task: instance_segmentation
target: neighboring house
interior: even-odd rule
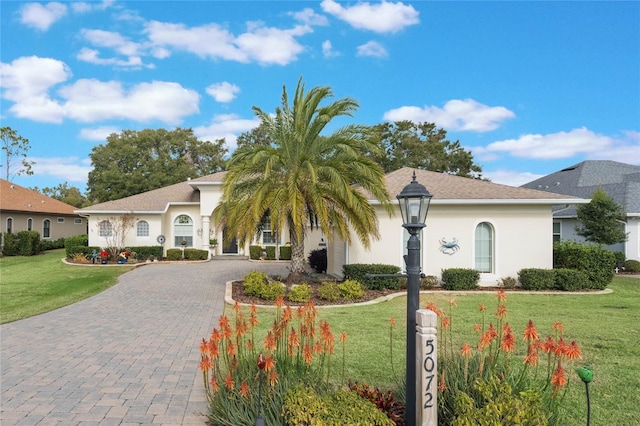
[[[419,182],[434,195],[427,219],[427,226],[422,233],[422,266],[425,274],[439,276],[442,269],[455,267],[474,268],[482,272],[482,283],[495,284],[500,278],[508,276],[516,277],[519,270],[526,267],[552,268],[552,205],[583,203],[587,200],[540,191],[513,187],[439,173],[404,168],[386,175],[386,184],[391,196],[395,197],[410,181],[415,170]],[[165,249],[184,246],[209,249],[209,238],[224,241],[224,232],[212,221],[211,214],[220,201],[222,181],[226,172],[221,172],[144,193],[88,207],[76,212],[89,218],[89,245],[106,247],[123,216],[132,219],[130,228],[123,239],[125,246],[162,245]],[[377,211],[381,238],[367,250],[357,240],[349,245],[337,239],[327,243],[329,273],[340,276],[345,263],[384,263],[404,267],[403,256],[408,236],[402,225],[399,211],[390,218],[379,205]],[[288,233],[273,235],[267,220],[254,243],[262,245],[286,244]],[[309,232],[305,242],[305,253],[324,246],[326,237],[317,231]],[[217,254],[248,254],[248,245],[240,247],[233,243],[217,248]]]
[[[579,163],[533,181],[522,186],[524,188],[538,189],[558,194],[570,195],[583,198],[590,199],[595,191],[600,188],[608,194],[615,202],[621,206],[626,214],[626,219],[621,225],[628,234],[628,240],[624,243],[606,246],[609,250],[625,252],[627,259],[640,260],[640,166],[605,160],[593,160]],[[576,205],[559,205],[554,207],[554,227],[553,232],[554,240],[571,240],[583,242],[584,238],[575,233],[575,227],[577,223]]]
[[[87,220],[81,217],[75,213],[76,207],[43,195],[39,193],[12,183],[0,178],[0,221],[2,228],[0,232],[5,233],[16,233],[22,231],[38,231],[42,240],[53,240],[87,233]]]

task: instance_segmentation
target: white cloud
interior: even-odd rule
[[[611,147],[604,146],[602,150],[587,153],[586,158],[592,160],[610,160],[630,164],[640,165],[640,132],[636,131],[626,131],[621,137],[613,138]]]
[[[536,134],[526,134],[516,139],[512,139],[494,142],[487,146],[487,150],[491,152],[505,152],[514,157],[541,159],[552,159],[569,158],[581,154],[587,154],[593,156],[599,156],[606,153],[612,148],[613,143],[613,139],[607,136],[597,134],[585,128],[580,128],[565,132],[560,132],[546,135]]]
[[[419,23],[419,12],[409,5],[405,5],[401,2],[395,3],[384,1],[378,3],[360,2],[350,7],[344,7],[339,3],[333,0],[324,0],[320,3],[323,11],[345,21],[355,28],[373,31],[379,33],[396,32],[401,30],[407,26],[414,25]]]
[[[206,88],[206,92],[214,98],[218,102],[224,103],[231,102],[236,96],[236,94],[240,92],[240,88],[238,86],[225,81],[226,82],[216,83],[211,85]]]
[[[81,129],[78,136],[82,139],[106,142],[107,137],[114,133],[120,133],[121,129],[113,126],[102,126],[98,127],[92,128],[87,128]]]
[[[199,96],[197,92],[183,88],[180,84],[171,82],[154,81],[150,83],[139,83],[126,90],[120,82],[114,81],[104,82],[93,79],[81,79],[71,85],[61,88],[59,93],[66,101],[63,105],[65,116],[83,122],[91,122],[108,119],[126,119],[145,122],[152,120],[159,120],[166,123],[175,125],[180,123],[184,117],[199,112],[198,104]]]
[[[237,138],[240,134],[251,130],[255,128],[260,124],[260,120],[256,118],[250,119],[244,119],[234,114],[223,114],[214,116],[211,123],[207,126],[200,126],[193,129],[195,135],[201,140],[213,141],[224,138],[228,149],[231,152],[235,150],[237,146]]]
[[[322,48],[323,56],[326,58],[340,56],[340,53],[334,50],[332,44],[330,40],[327,40],[322,43]]]
[[[138,55],[140,54],[140,45],[127,39],[127,38],[116,32],[106,31],[102,30],[82,29],[81,34],[84,38],[95,46],[112,48],[119,53],[127,56]]]
[[[494,171],[483,171],[483,176],[490,179],[494,183],[508,185],[517,187],[542,177],[544,176],[528,172],[521,172],[503,169],[499,169]]]
[[[395,121],[410,120],[416,122],[431,122],[449,131],[467,131],[484,132],[496,129],[504,121],[516,116],[513,112],[504,107],[492,107],[479,103],[472,99],[466,99],[464,100],[451,100],[447,102],[443,108],[432,106],[419,107],[413,106],[405,106],[387,111],[384,115],[384,119],[391,121]]]
[[[264,26],[260,23],[249,23],[246,32],[236,37],[226,29],[216,24],[210,24],[197,27],[188,27],[183,24],[176,24],[153,21],[148,23],[145,30],[154,48],[171,49],[192,53],[204,58],[219,59],[248,63],[254,61],[264,65],[285,65],[297,59],[297,55],[305,49],[294,38],[312,31],[308,26],[298,26],[285,30]]]
[[[89,158],[82,160],[77,157],[43,157],[39,158],[29,158],[37,162],[32,168],[34,173],[40,177],[49,176],[73,183],[80,183],[85,185],[88,178],[88,174],[92,169]]]
[[[51,2],[44,5],[37,3],[27,3],[20,11],[20,19],[22,23],[28,26],[44,31],[48,30],[52,24],[67,14],[67,6],[58,2]]]
[[[374,41],[370,41],[366,43],[357,47],[357,55],[360,56],[386,57],[388,54],[386,50],[382,45]]]
[[[136,69],[144,67],[149,68],[155,68],[154,64],[144,64],[139,56],[131,56],[126,60],[115,58],[100,58],[100,52],[97,50],[86,48],[82,48],[76,57],[78,60],[97,65],[113,65],[118,67]]]
[[[70,70],[66,64],[55,59],[32,56],[18,58],[8,64],[0,63],[0,85],[3,89],[2,97],[15,103],[8,110],[18,117],[30,119],[42,122],[61,122],[63,118],[63,111],[59,104],[50,97],[49,92],[50,88],[69,79],[72,75]]]
[[[297,20],[307,25],[327,26],[329,22],[326,16],[315,13],[314,9],[306,8],[299,12],[292,12],[291,15]]]

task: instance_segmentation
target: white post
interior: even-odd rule
[[[207,251],[208,252],[209,252],[210,226],[210,220],[209,216],[201,216],[202,224],[202,249]],[[211,254],[209,254],[209,257],[211,257]]]
[[[437,375],[437,316],[432,310],[420,310],[416,311],[416,345],[418,349],[419,356],[416,360],[416,370],[418,377],[416,385],[418,398],[417,409],[417,425],[428,426],[437,426],[437,388],[438,384]]]

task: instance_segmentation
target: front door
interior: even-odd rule
[[[238,254],[238,249],[237,240],[234,236],[231,240],[227,241],[226,234],[227,231],[225,227],[223,230],[223,244],[222,253],[225,254]]]

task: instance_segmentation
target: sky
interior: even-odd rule
[[[30,141],[29,160],[35,161],[34,174],[14,177],[13,182],[26,187],[53,187],[65,182],[85,192],[92,148],[105,143],[108,135],[126,130],[191,128],[201,141],[225,140],[230,153],[235,149],[237,136],[259,125],[251,107],[273,112],[280,103],[284,86],[292,94],[300,77],[307,87],[330,86],[334,99],[354,98],[360,105],[352,117],[341,117],[329,126],[329,131],[348,124],[372,125],[390,121],[430,122],[445,130],[450,141],[459,141],[492,182],[518,186],[585,160],[611,160],[640,165],[640,1],[508,1],[383,1],[146,1],[24,2],[1,0],[0,5],[0,121]]]

